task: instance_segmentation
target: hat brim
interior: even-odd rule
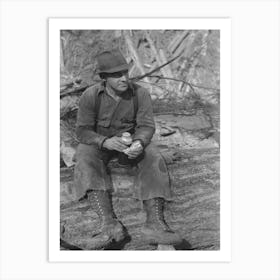
[[[130,64],[119,65],[121,66],[114,67],[105,71],[104,70],[102,71],[98,69],[96,72],[97,74],[104,73],[114,73],[127,70],[127,71],[132,67],[133,63],[133,62],[128,63]]]

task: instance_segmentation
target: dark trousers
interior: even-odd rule
[[[88,190],[112,190],[112,184],[110,175],[108,172],[107,165],[110,160],[118,155],[117,152],[106,150],[100,150],[97,146],[93,145],[79,144],[78,146],[76,155],[77,163],[75,167],[75,171],[74,176],[77,199],[83,197]],[[141,200],[147,200],[152,198],[161,197],[167,200],[171,200],[170,180],[166,165],[161,155],[156,146],[151,143],[145,149],[144,153],[139,158],[135,165],[134,198]]]

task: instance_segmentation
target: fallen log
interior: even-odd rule
[[[83,91],[84,91],[90,86],[94,84],[94,83],[90,85],[84,85],[74,88],[72,88],[68,90],[66,90],[60,93],[60,98],[62,98],[68,95],[81,95]]]
[[[81,83],[82,81],[82,79],[81,78],[77,78],[69,82],[61,83],[60,88],[60,92],[64,91],[69,88]]]

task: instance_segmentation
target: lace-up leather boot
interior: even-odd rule
[[[98,215],[100,219],[100,232],[92,236],[100,239],[100,247],[104,247],[110,243],[114,240],[118,242],[125,238],[124,229],[121,223],[117,219],[113,212],[111,199],[108,192],[104,191],[98,191],[94,190],[88,193],[88,199],[92,208]]]
[[[142,233],[144,234],[144,239],[151,244],[156,244],[175,245],[180,243],[184,240],[176,233],[170,229],[170,228],[167,224],[164,219],[163,212],[163,208],[164,200],[161,198],[155,198],[148,200],[143,200],[144,208],[147,214],[147,219],[142,229]]]

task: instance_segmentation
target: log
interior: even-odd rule
[[[68,95],[78,95],[78,96],[82,94],[89,86],[94,85],[92,84],[90,85],[83,85],[75,88],[71,88],[68,90],[62,91],[60,94],[60,98],[62,98]]]
[[[61,99],[67,96],[80,96],[88,87],[92,86],[97,83],[100,83],[101,80],[100,79],[92,80],[92,83],[88,84],[84,83],[82,83],[82,80],[78,78],[76,78],[76,79],[68,83],[62,84],[60,90],[60,99]]]
[[[75,78],[75,79],[69,82],[61,83],[60,88],[60,92],[64,91],[70,87],[72,87],[76,85],[81,83],[82,81],[82,79],[80,78]]]

